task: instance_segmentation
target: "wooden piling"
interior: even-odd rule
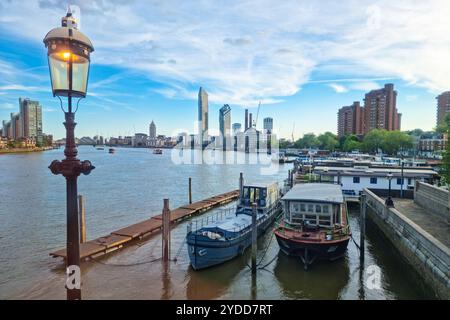
[[[288,170],[288,186],[291,188],[292,187],[291,182],[291,170]]]
[[[366,196],[363,192],[360,197],[360,258],[361,262],[364,262],[365,250],[365,235],[366,215],[366,207],[367,209],[366,202]]]
[[[164,205],[162,213],[162,258],[163,262],[168,262],[170,257],[170,218],[169,199],[164,199]]]
[[[257,249],[257,204],[253,202],[252,209],[252,257],[252,261],[251,265],[252,269],[252,273],[255,274],[257,269],[256,261]]]
[[[82,195],[78,195],[78,202],[79,214],[79,218],[80,224],[79,222],[80,228],[80,243],[85,243],[86,241],[86,229],[85,212],[84,199]]]
[[[189,188],[188,186],[189,190],[189,204],[192,204],[192,179],[193,178],[189,177]]]
[[[239,185],[239,190],[240,198],[242,198],[243,186],[244,182],[243,178],[243,174],[244,173],[240,172]]]

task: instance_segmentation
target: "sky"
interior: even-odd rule
[[[269,116],[274,118],[274,128],[280,137],[297,139],[305,133],[337,132],[337,109],[356,101],[363,101],[365,92],[383,87],[385,83],[393,83],[398,92],[397,107],[402,114],[402,130],[418,129],[431,130],[436,124],[436,95],[450,89],[450,0],[410,0],[388,1],[345,0],[341,1],[316,0],[223,0],[219,1],[159,0],[74,0],[69,3],[79,23],[79,29],[91,39],[96,51],[92,52],[88,96],[79,103],[76,132],[77,137],[99,135],[107,136],[130,135],[136,132],[148,133],[149,123],[154,120],[158,134],[175,135],[181,131],[194,133],[196,127],[198,90],[201,85],[209,93],[209,128],[218,130],[218,109],[226,103],[232,107],[232,122],[244,123],[244,108],[248,107],[256,116],[258,103],[262,101],[257,126],[262,127],[262,118]],[[43,107],[44,132],[59,138],[64,137],[63,116],[58,99],[52,96],[45,48],[42,40],[48,31],[60,25],[60,20],[67,10],[68,2],[61,0],[0,0],[0,120],[9,119],[9,113],[18,111],[18,98],[25,97],[40,101]]]

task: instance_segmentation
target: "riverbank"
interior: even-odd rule
[[[35,148],[16,148],[0,149],[0,154],[5,154],[24,153],[41,152],[46,151],[54,149],[50,147],[37,148],[37,147]]]

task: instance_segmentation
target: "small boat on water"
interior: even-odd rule
[[[104,147],[97,147],[96,150],[104,150]]]
[[[162,154],[163,153],[162,149],[154,149],[153,152],[153,154]]]
[[[113,148],[109,148],[109,151],[108,151],[110,154],[115,153],[115,149]]]
[[[188,251],[192,267],[196,270],[198,270],[217,265],[232,259],[244,253],[245,249],[251,245],[252,221],[252,204],[257,203],[257,224],[258,236],[262,235],[272,223],[277,215],[281,212],[281,205],[279,201],[279,191],[278,182],[267,184],[253,184],[243,186],[242,191],[236,211],[231,215],[222,219],[209,223],[195,230],[192,230],[193,223],[189,226],[187,237]]]
[[[343,197],[341,185],[320,183],[306,183],[304,184],[296,184],[290,191],[285,194],[281,200],[283,204],[284,212],[282,219],[277,224],[274,231],[279,245],[282,252],[288,255],[300,257],[306,270],[315,260],[334,260],[344,256],[349,241],[351,237],[351,233],[348,222],[348,216],[346,204]]]

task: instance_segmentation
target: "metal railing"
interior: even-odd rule
[[[191,232],[196,233],[203,227],[207,226],[214,223],[223,222],[225,218],[232,216],[236,214],[237,207],[232,207],[228,208],[221,209],[216,213],[210,216],[205,217],[191,221],[187,227],[187,233]],[[231,238],[233,239],[251,231],[251,225],[244,226],[235,227],[231,229],[227,229],[228,232],[236,234],[236,237]],[[278,202],[276,202],[269,207],[264,211],[269,212],[275,210],[280,206]],[[268,217],[264,216],[258,220],[258,225],[266,221]],[[260,212],[262,208],[258,208],[258,212]]]
[[[301,234],[308,233],[308,230],[306,230],[302,227],[294,227],[289,224],[285,222],[283,215],[275,222],[275,230],[279,231],[281,234],[286,235],[286,229],[294,233]],[[331,236],[330,240],[339,240],[350,235],[350,225],[348,224],[337,229],[333,228],[328,230],[323,228],[321,231],[326,231],[325,234]]]

